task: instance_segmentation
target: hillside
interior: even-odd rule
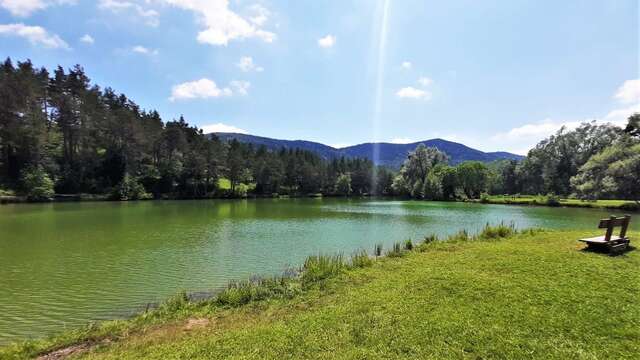
[[[561,359],[636,358],[640,351],[640,307],[632,306],[640,289],[638,282],[640,257],[636,250],[617,257],[582,251],[577,239],[591,234],[579,231],[560,232],[528,232],[497,241],[495,232],[470,242],[457,237],[447,242],[433,242],[396,255],[350,266],[325,266],[307,268],[314,276],[310,283],[269,283],[243,288],[230,288],[221,300],[200,303],[170,302],[158,310],[128,322],[113,322],[76,333],[76,337],[51,343],[19,345],[0,352],[0,357],[16,359],[58,348],[49,358],[62,358],[70,354],[89,359],[130,359],[153,358],[197,359],[240,358],[252,359],[369,358],[435,359],[448,358],[532,358]]]
[[[330,159],[343,156],[367,158],[373,161],[373,151],[376,146],[380,157],[374,161],[378,165],[382,165],[397,169],[406,158],[407,154],[421,144],[431,147],[435,147],[444,152],[449,156],[452,165],[471,160],[486,162],[504,159],[522,160],[523,156],[505,152],[484,152],[474,149],[462,144],[441,139],[433,139],[407,144],[379,143],[367,143],[341,148],[336,148],[316,142],[297,140],[283,140],[238,133],[215,133],[221,140],[226,141],[233,139],[243,142],[258,145],[263,145],[271,149],[278,149],[283,148],[292,149],[296,148],[315,152],[325,158]]]

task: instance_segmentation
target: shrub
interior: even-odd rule
[[[480,195],[480,202],[485,203],[489,203],[491,199],[490,195],[489,194],[485,192]]]
[[[16,194],[11,190],[7,190],[0,188],[0,196],[13,196]]]
[[[547,194],[545,203],[546,205],[555,207],[560,206],[560,199],[557,195],[550,193],[548,194]]]
[[[151,195],[147,193],[143,185],[134,177],[132,177],[127,174],[126,173],[123,179],[114,190],[111,197],[115,200],[137,200],[150,199]]]
[[[35,167],[29,168],[22,172],[21,182],[28,200],[33,201],[40,201],[49,200],[54,194],[54,183],[43,168],[39,166]]]
[[[249,185],[242,183],[236,185],[234,193],[232,195],[235,197],[246,198],[248,194],[249,190]]]

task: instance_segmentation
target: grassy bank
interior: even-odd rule
[[[491,195],[472,201],[477,202],[493,204],[531,205],[546,206],[560,206],[573,207],[596,208],[601,208],[614,209],[624,211],[640,211],[640,205],[628,200],[596,200],[590,201],[575,199],[566,199],[544,196],[540,196],[520,195],[516,196],[500,195]]]
[[[443,243],[429,236],[424,244],[404,243],[379,251],[387,257],[373,258],[361,253],[348,258],[337,256],[310,257],[305,264],[303,272],[297,276],[233,284],[216,298],[200,302],[189,302],[183,294],[132,320],[108,322],[46,341],[17,345],[0,350],[0,358],[21,358],[76,344],[65,349],[82,358],[101,359],[178,358],[201,359],[224,358],[502,358],[633,358],[640,355],[640,308],[636,305],[640,290],[640,252],[633,251],[617,257],[583,251],[575,239],[592,234],[583,232],[529,232],[516,234],[508,227],[487,228],[479,237],[472,239],[463,231]]]

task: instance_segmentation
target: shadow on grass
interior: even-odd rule
[[[607,245],[597,246],[587,246],[580,250],[581,252],[590,253],[594,253],[607,256],[614,257],[620,256],[636,250],[636,247],[629,244],[624,250],[612,252]]]

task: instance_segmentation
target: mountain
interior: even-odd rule
[[[447,154],[452,165],[471,160],[486,162],[505,159],[516,160],[523,160],[523,156],[505,152],[483,152],[461,144],[441,139],[433,139],[407,144],[379,143],[367,143],[341,148],[336,148],[319,143],[300,140],[283,140],[237,133],[213,133],[223,141],[235,139],[244,143],[249,143],[259,146],[263,145],[270,149],[301,149],[315,152],[327,160],[343,156],[367,158],[373,161],[373,151],[376,147],[378,151],[378,158],[374,163],[396,169],[400,167],[409,152],[414,150],[420,144],[430,147],[434,147]]]

